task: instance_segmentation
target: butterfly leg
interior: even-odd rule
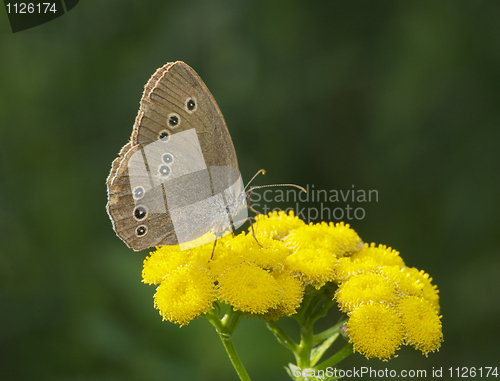
[[[214,254],[217,241],[218,237],[217,239],[217,235],[216,238],[215,237],[212,253],[210,259],[211,261],[213,258]]]
[[[251,225],[252,233],[253,237],[257,243],[261,248],[264,248],[263,245],[260,244],[256,237],[255,232],[253,225],[253,223],[251,223]],[[250,221],[250,218],[249,219]],[[257,222],[258,224],[258,221]]]
[[[222,224],[218,226],[215,233],[215,239],[213,247],[212,254],[210,260],[212,260],[214,255],[215,249],[219,235],[220,231],[221,232],[222,234],[219,236],[222,237],[225,230],[225,229],[222,230],[222,233],[221,231],[221,229],[223,225]]]
[[[238,222],[238,223],[246,221],[249,221],[251,225],[252,235],[258,245],[262,248],[264,248],[265,247],[261,244],[260,243],[256,237],[255,232],[252,221],[253,218],[252,217],[248,217],[244,220],[242,220]],[[268,246],[267,248],[269,248]],[[258,224],[258,221],[257,222]]]

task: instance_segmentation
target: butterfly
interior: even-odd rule
[[[234,146],[222,114],[214,98],[202,80],[193,69],[183,62],[179,61],[165,65],[157,70],[146,84],[130,140],[121,150],[118,158],[114,160],[107,182],[108,199],[107,210],[116,233],[128,246],[136,251],[155,246],[178,245],[185,249],[213,241],[222,236],[231,232],[247,220],[248,196],[244,189]]]

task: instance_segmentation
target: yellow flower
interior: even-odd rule
[[[341,310],[345,312],[351,311],[363,304],[378,303],[382,303],[386,305],[393,305],[398,301],[399,297],[393,284],[390,280],[379,274],[366,273],[351,278],[346,282],[340,285],[336,292],[335,297],[340,306]]]
[[[253,263],[265,269],[277,269],[282,270],[286,259],[293,251],[281,241],[264,236],[258,236],[258,241],[250,234],[244,234],[244,232],[228,242],[227,248],[230,254],[228,255],[237,256],[248,262]]]
[[[267,271],[255,265],[247,263],[243,263],[234,268],[230,268],[219,277],[218,290],[218,299],[231,305],[234,309],[255,314],[261,314],[266,313],[269,309],[277,306],[280,299],[280,287],[276,279]]]
[[[426,300],[430,302],[433,307],[438,312],[440,308],[439,301],[439,294],[438,296],[439,291],[436,285],[432,285],[432,278],[426,273],[422,270],[419,270],[415,268],[406,268],[405,270],[409,277],[418,281],[423,284],[423,296]]]
[[[388,360],[400,347],[403,341],[403,328],[397,312],[392,308],[386,305],[377,303],[372,303],[359,306],[349,314],[349,320],[347,324],[347,333],[349,337],[349,341],[353,343],[354,352],[359,352],[368,358],[378,358],[384,360]]]
[[[317,224],[311,224],[300,227],[294,230],[285,238],[285,242],[291,247],[296,250],[303,249],[319,249],[333,254],[338,257],[347,256],[359,251],[363,248],[363,243],[355,231],[342,222],[335,224],[322,222]]]
[[[237,239],[241,240],[245,238],[243,233],[236,237],[232,237],[219,245],[218,241],[214,252],[212,260],[207,264],[207,267],[214,278],[216,280],[226,271],[230,268],[234,268],[238,266],[245,261],[244,256],[238,254],[233,252],[230,246],[230,241]]]
[[[432,303],[423,298],[413,296],[404,298],[400,301],[399,309],[404,327],[405,331],[405,339],[406,343],[421,351],[427,356],[428,353],[439,349],[443,338],[441,320],[441,316],[439,316]]]
[[[305,248],[298,250],[287,258],[287,268],[294,272],[302,281],[312,285],[319,290],[325,283],[334,280],[335,268],[338,261],[333,253],[318,249],[312,248]]]
[[[211,309],[215,300],[230,304],[231,308],[270,320],[295,314],[303,300],[305,286],[309,284],[318,289],[326,285],[332,287],[339,283],[335,296],[341,310],[349,314],[348,333],[355,350],[368,357],[391,358],[402,343],[410,344],[426,354],[439,348],[442,338],[438,290],[427,273],[413,268],[407,268],[397,251],[383,245],[365,244],[349,226],[342,223],[306,224],[291,213],[275,212],[266,216],[257,216],[255,235],[243,232],[236,236],[228,235],[218,240],[216,246],[211,243],[180,251],[179,246],[162,246],[152,253],[144,260],[143,283],[159,284],[155,297],[155,305],[163,319],[183,325]]]
[[[385,266],[377,270],[377,274],[378,273],[391,280],[394,285],[398,291],[398,293],[401,297],[410,296],[422,296],[423,293],[422,290],[424,286],[422,282],[418,279],[408,275],[408,268],[400,268],[397,266]]]
[[[365,273],[375,273],[379,269],[379,265],[375,261],[370,258],[364,258],[361,260],[354,260],[349,257],[343,257],[339,259],[338,265],[336,269],[335,280],[337,282],[344,282],[350,279],[351,277]]]
[[[293,230],[305,225],[304,221],[293,215],[295,214],[291,210],[288,215],[281,211],[275,211],[266,215],[256,215],[256,221],[253,226],[255,233],[257,237],[268,237],[275,240],[280,240],[287,236],[291,230]],[[251,227],[247,230],[252,231]]]
[[[178,245],[172,246],[164,246],[157,248],[156,252],[151,252],[149,257],[144,260],[143,271],[142,275],[144,283],[153,284],[159,284],[163,278],[167,276],[181,266],[190,263],[196,264],[202,267],[207,267],[210,261],[211,255],[213,248],[213,243],[201,245],[188,250],[181,250]],[[225,238],[219,240],[221,248],[224,246]]]
[[[374,242],[369,245],[365,242],[364,248],[360,251],[352,255],[352,261],[357,260],[362,261],[367,258],[368,258],[380,266],[395,266],[402,267],[405,265],[403,259],[399,256],[399,252],[390,248],[384,245],[380,245],[376,248]]]
[[[346,281],[353,276],[369,272],[374,273],[380,273],[380,270],[388,266],[399,268],[404,267],[404,263],[397,251],[382,245],[375,247],[375,243],[371,243],[371,245],[365,244],[363,249],[349,257],[340,258],[335,279],[338,282]]]
[[[299,307],[303,299],[304,293],[304,283],[297,278],[293,276],[293,274],[289,272],[278,271],[274,271],[270,274],[275,278],[279,285],[280,291],[280,296],[278,304],[276,307],[272,308],[265,314],[261,316],[268,320],[278,320],[279,317],[284,316],[290,316],[296,313],[297,308]]]
[[[153,284],[158,284],[162,281],[164,277],[176,270],[181,266],[186,264],[189,260],[189,252],[180,250],[179,246],[165,246],[158,248],[155,252],[151,252],[149,257],[144,260],[142,276],[144,283]]]
[[[168,277],[165,277],[158,288],[154,297],[155,301],[155,306],[159,311],[164,320],[168,320],[181,325],[185,325],[195,318],[211,309],[213,303],[216,299],[215,290],[212,278],[207,270],[196,265],[190,266],[183,266],[170,273]]]

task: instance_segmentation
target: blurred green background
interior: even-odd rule
[[[500,257],[499,253],[500,189],[500,3],[491,1],[348,2],[342,1],[162,1],[81,1],[71,12],[47,24],[12,35],[5,10],[0,11],[0,275],[0,380],[234,380],[238,379],[212,326],[201,318],[182,328],[163,321],[153,306],[154,287],[141,284],[142,262],[147,252],[135,253],[116,237],[106,213],[106,179],[113,159],[130,136],[144,84],[156,69],[169,61],[184,60],[199,73],[217,100],[231,132],[245,181],[262,167],[268,172],[254,184],[294,183],[328,190],[377,189],[379,201],[350,205],[364,208],[366,215],[362,220],[346,220],[366,242],[384,243],[399,250],[407,265],[428,271],[440,289],[444,342],[439,352],[426,357],[408,347],[400,351],[397,358],[387,363],[354,354],[340,365],[345,369],[367,366],[377,369],[419,369],[500,366]],[[243,320],[235,333],[234,342],[253,380],[287,380],[283,366],[294,360],[259,320]],[[330,323],[337,320],[337,311],[331,311]],[[290,319],[281,323],[294,329]]]

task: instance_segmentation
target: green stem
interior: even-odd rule
[[[217,314],[214,309],[213,309],[202,315],[202,316],[210,322],[215,328],[217,332],[221,332],[224,331],[224,327],[223,323]]]
[[[303,319],[308,309],[309,305],[312,301],[314,297],[313,293],[311,292],[312,293],[305,292],[305,295],[300,307],[297,312],[297,314],[290,316],[294,319],[301,325]]]
[[[311,367],[310,366],[311,353],[313,346],[313,325],[308,319],[301,327],[301,341],[297,352],[298,361],[297,366],[303,369]]]
[[[315,311],[314,311],[311,318],[314,322],[319,319],[325,316],[330,308],[334,305],[336,304],[336,302],[328,299],[324,301],[324,303]]]
[[[251,381],[251,380],[242,362],[237,353],[232,340],[232,335],[218,332],[225,349],[241,381]]]
[[[227,328],[227,332],[229,332],[232,334],[242,319],[243,318],[243,314],[241,313],[236,313],[238,314],[234,314],[232,319],[231,319],[230,323]]]
[[[226,327],[230,324],[231,318],[233,317],[234,311],[231,307],[229,307],[226,312],[225,314],[221,320],[223,326]]]
[[[232,332],[233,332],[243,316],[242,313],[234,312],[230,306],[228,311],[222,320],[218,316],[213,309],[204,315],[203,316],[214,326],[231,361],[241,381],[251,381],[251,380],[242,362],[237,353],[232,340]]]
[[[314,295],[304,315],[309,319],[313,316],[316,309],[324,297],[323,293],[317,292],[317,291],[312,295]]]
[[[278,325],[275,321],[270,321],[266,323],[267,327],[271,330],[279,342],[292,352],[296,352],[298,349],[298,344],[293,341]]]

